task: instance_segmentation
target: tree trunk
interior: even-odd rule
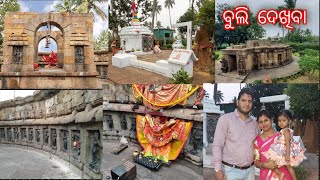
[[[299,119],[295,121],[295,125],[293,131],[294,129],[294,136],[301,136],[302,134],[301,130],[302,126],[301,120]]]
[[[154,25],[154,20],[156,8],[157,2],[157,0],[154,0],[153,3],[152,17],[151,31],[153,31]]]
[[[197,31],[195,39],[195,46],[193,47],[195,54],[198,59],[199,60],[195,63],[195,67],[199,68],[201,70],[206,71],[208,72],[214,68],[214,63],[212,62],[211,55],[209,39],[209,35],[208,34],[207,29],[205,26],[201,26],[200,28],[201,29]]]
[[[313,119],[308,119],[306,125],[305,129],[305,133],[302,139],[303,142],[307,150],[307,152],[312,153],[318,153],[318,134],[318,127],[315,120],[314,121],[314,117],[311,118]]]
[[[169,6],[168,10],[169,8],[169,12],[170,22],[170,26],[172,30],[171,16],[170,9],[170,8]]]

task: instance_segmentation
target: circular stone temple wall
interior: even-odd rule
[[[104,93],[103,120],[103,131],[104,137],[108,140],[119,140],[124,136],[128,141],[139,144],[136,135],[136,115],[146,115],[150,111],[143,104],[143,103],[135,98],[132,92],[131,85],[118,85],[106,84],[103,88]],[[176,106],[169,108],[165,108],[160,111],[161,116],[172,117],[178,118],[187,121],[191,121],[193,124],[188,140],[187,140],[181,153],[183,155],[184,159],[194,164],[202,167],[203,159],[202,149],[203,147],[203,140],[202,107],[202,103],[198,105],[197,109],[192,108],[201,90],[199,89],[189,97],[185,106],[176,105]]]
[[[33,96],[0,102],[0,143],[4,145],[32,149],[42,152],[52,154],[65,161],[80,171],[82,178],[102,179],[100,171],[102,152],[102,99],[101,91],[97,90],[42,90],[40,91],[35,91]]]

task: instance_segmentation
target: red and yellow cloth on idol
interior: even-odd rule
[[[183,105],[185,105],[188,97],[194,93],[199,87],[200,86],[196,86],[196,87],[192,89],[192,85],[188,84],[178,84],[156,85],[150,85],[146,84],[140,85],[134,84],[132,88],[133,88],[133,93],[136,98],[142,97],[144,105],[153,110],[158,110],[162,108],[167,107],[174,106],[178,104]]]
[[[185,143],[187,140],[192,127],[192,122],[186,122],[182,120],[169,119],[168,117],[164,117],[158,116],[152,117],[149,115],[144,116],[142,115],[136,115],[136,123],[137,137],[140,144],[144,149],[145,156],[151,156],[155,158],[160,159],[166,162],[170,160],[175,160],[178,156],[183,148]]]

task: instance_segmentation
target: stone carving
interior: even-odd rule
[[[100,152],[102,149],[103,148],[101,144],[100,135],[99,131],[88,131],[92,134],[91,147],[91,160],[89,164],[89,167],[93,170],[97,172],[99,172],[101,161],[101,154]]]
[[[52,149],[56,149],[57,143],[57,136],[56,129],[51,129],[51,147]]]
[[[5,140],[5,129],[4,128],[0,128],[0,140]]]
[[[134,117],[129,118],[131,119],[131,131],[137,132],[136,131],[136,118]]]
[[[114,128],[112,116],[110,115],[105,114],[104,116],[105,120],[105,121],[107,124],[109,129],[113,129]]]
[[[121,114],[119,115],[120,119],[121,130],[127,130],[127,124],[126,115],[125,114]]]
[[[84,54],[84,47],[82,46],[75,46],[75,62],[78,64],[83,64],[85,59]]]
[[[199,155],[202,153],[203,143],[203,130],[202,123],[194,123],[192,130],[191,137],[191,143],[193,147],[194,148],[190,151],[192,154]]]
[[[12,129],[10,128],[7,129],[8,141],[13,141],[12,136]]]
[[[19,132],[18,128],[14,128],[14,139],[15,141],[19,141]]]
[[[72,130],[71,141],[72,139],[72,156],[73,160],[80,162],[80,150],[81,146],[80,135],[80,131],[78,130]]]
[[[44,133],[43,139],[44,137],[44,142],[43,140],[44,144],[44,145],[48,145],[49,141],[49,132],[47,128],[44,128],[43,131],[44,132],[43,135]]]
[[[27,139],[27,137],[26,128],[21,128],[21,139],[22,141],[26,141]]]
[[[61,151],[66,152],[68,151],[68,131],[66,130],[61,130],[62,143],[61,141],[62,145],[61,146]]]
[[[22,64],[23,52],[23,46],[13,46],[13,63],[16,64]]]
[[[36,129],[35,138],[36,136],[36,142],[39,143],[40,143],[41,136],[40,133],[40,129]]]
[[[210,143],[213,143],[214,135],[217,123],[217,117],[214,115],[208,114],[206,115],[207,117],[207,136],[208,134],[207,139],[208,137],[207,141]]]
[[[106,65],[97,65],[97,71],[99,74],[99,78],[103,79],[107,79],[108,77],[108,66]]]
[[[34,129],[30,128],[28,130],[28,136],[29,142],[33,142],[34,137],[33,134],[33,130]]]

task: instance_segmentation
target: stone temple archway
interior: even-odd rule
[[[18,12],[15,13],[7,13],[5,17],[5,27],[14,27],[18,25],[19,28],[12,29],[8,28],[5,28],[4,35],[4,51],[5,53],[4,66],[10,66],[2,69],[8,72],[12,71],[16,72],[23,71],[33,71],[33,64],[37,54],[37,45],[39,40],[44,36],[43,32],[37,32],[38,29],[49,24],[57,27],[62,32],[59,34],[54,31],[49,35],[56,40],[59,46],[59,48],[64,50],[59,54],[63,64],[63,69],[67,72],[95,72],[96,70],[93,61],[94,52],[93,47],[93,14],[65,13],[48,13],[42,14],[27,12]],[[22,63],[16,66],[16,68],[11,68],[13,56],[13,47],[22,45],[23,53]],[[81,47],[84,52],[82,55],[84,60],[82,64],[77,64],[76,47]]]
[[[54,88],[58,87],[65,88],[95,88],[97,83],[96,77],[98,75],[94,61],[93,19],[93,14],[71,13],[46,13],[42,14],[29,12],[8,12],[5,16],[3,51],[3,62],[1,69],[0,76],[6,77],[1,84],[2,88]],[[37,31],[42,27],[47,25],[56,26],[60,31],[53,31],[49,34],[51,38],[55,39],[58,45],[58,62],[61,67],[61,71],[51,71],[47,73],[43,73],[34,71],[34,63],[36,62],[38,54],[38,44],[40,40],[49,35],[44,32]],[[59,81],[50,81],[50,87],[47,86],[48,82],[45,82],[48,76]],[[46,87],[42,84],[47,84]]]

